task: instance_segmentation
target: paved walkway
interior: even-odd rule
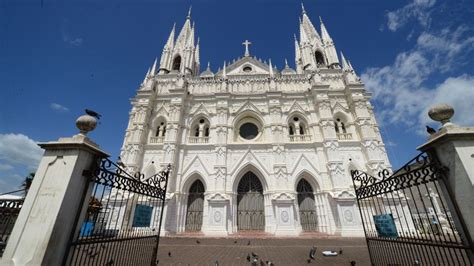
[[[355,261],[357,266],[362,265],[370,265],[369,256],[364,238],[348,238],[319,236],[315,237],[311,237],[305,236],[301,238],[279,238],[262,236],[257,238],[243,237],[217,238],[188,237],[169,237],[161,238],[159,250],[159,265],[216,265],[216,260],[219,266],[228,265],[253,265],[247,260],[247,256],[253,252],[257,254],[259,258],[257,265],[261,265],[260,260],[264,262],[268,260],[272,261],[276,266],[285,265],[351,265],[350,262]],[[331,250],[339,252],[342,248],[342,254],[335,257],[324,257],[321,252],[325,250]],[[317,246],[316,259],[308,262],[310,250],[312,246]],[[170,257],[168,253],[172,253]]]

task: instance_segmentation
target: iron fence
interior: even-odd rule
[[[15,200],[9,199],[0,199],[0,257],[2,256],[7,243],[9,237],[13,229],[15,223],[24,201],[24,199],[19,199]]]
[[[88,202],[87,206],[77,219],[75,234],[72,239],[65,260],[65,264],[70,265],[156,265],[163,214],[170,167],[149,178],[145,178],[142,174],[138,173],[134,175],[128,173],[116,164],[107,159],[102,159],[98,168],[90,177],[90,185],[85,193],[84,202]]]
[[[381,171],[377,178],[361,171],[356,170],[351,172],[371,260],[373,265],[472,265],[472,242],[465,233],[463,221],[456,207],[456,202],[452,200],[450,192],[445,183],[445,174],[446,168],[441,167],[437,161],[423,152],[410,161],[404,166],[390,175],[388,170]]]

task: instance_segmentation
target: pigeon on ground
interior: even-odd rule
[[[436,132],[437,131],[429,126],[426,126],[426,130],[428,134],[429,133],[431,135],[435,134]]]
[[[249,261],[249,263],[251,258],[249,253],[246,258],[247,258],[247,261]]]
[[[343,250],[344,249],[340,248],[339,253],[341,256],[343,254]]]
[[[351,266],[355,266],[356,264],[356,262],[355,261],[351,261],[350,264]]]
[[[314,246],[313,246],[310,251],[309,255],[310,259],[314,260],[315,258],[315,256],[317,248]]]
[[[101,115],[98,113],[94,111],[89,109],[85,109],[86,114],[87,114],[94,117],[98,119],[100,119]]]
[[[171,257],[171,252],[168,252],[168,256]]]

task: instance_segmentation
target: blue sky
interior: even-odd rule
[[[202,71],[209,60],[214,71],[226,61],[239,57],[244,53],[241,42],[246,39],[252,40],[251,53],[265,60],[270,59],[281,70],[285,57],[294,67],[294,49],[293,34],[298,33],[298,18],[301,14],[300,2],[287,0],[273,1],[175,1],[167,0],[103,1],[76,0],[64,1],[42,0],[5,0],[0,3],[0,193],[16,189],[28,172],[35,169],[41,156],[41,151],[34,142],[48,141],[77,133],[74,122],[86,107],[104,114],[101,123],[89,136],[116,158],[121,147],[130,108],[129,100],[134,94],[152,61],[159,55],[175,21],[179,30],[183,24],[189,7],[192,4],[192,18],[196,23],[196,35],[200,37]],[[304,2],[307,14],[319,29],[318,15],[322,17],[338,51],[343,51],[374,96],[373,101],[391,162],[397,168],[417,153],[415,148],[426,139],[423,128],[430,121],[425,114],[429,105],[436,102],[448,102],[456,108],[455,122],[464,125],[474,125],[474,62],[473,58],[474,42],[474,7],[471,1],[414,0],[392,1],[319,0]]]

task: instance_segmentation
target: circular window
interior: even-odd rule
[[[243,71],[246,72],[251,72],[252,70],[253,69],[249,66],[247,66],[243,68]]]
[[[257,137],[258,133],[259,133],[258,128],[255,124],[248,122],[246,123],[245,123],[240,126],[239,133],[242,138],[249,140],[251,140]]]

